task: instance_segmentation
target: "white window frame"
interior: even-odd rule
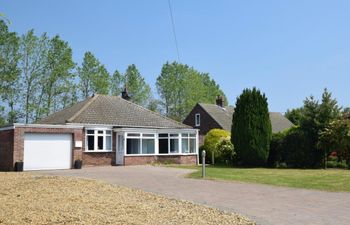
[[[157,146],[156,148],[157,140],[157,135],[154,133],[146,132],[144,133],[130,132],[125,134],[125,156],[144,156],[155,155],[157,151]],[[136,139],[140,140],[140,144],[139,149],[140,154],[128,154],[127,151],[127,139]],[[154,153],[146,154],[148,153],[142,153],[142,143],[144,139],[149,139],[154,140]],[[134,135],[139,135],[137,136],[132,136]],[[152,136],[149,135],[154,135]]]
[[[188,129],[189,130],[181,129],[151,129],[129,128],[114,128],[113,131],[124,136],[124,156],[134,156],[132,157],[141,156],[166,156],[173,155],[171,156],[178,155],[197,155],[197,159],[198,157],[198,130]],[[127,154],[127,138],[138,138],[142,137],[142,134],[150,134],[154,135],[155,141],[155,153],[153,154]],[[184,153],[182,150],[182,136],[183,132],[185,134],[191,134],[192,136],[191,138],[196,139],[194,148],[195,152],[189,153]],[[170,143],[169,138],[169,134],[178,134],[179,142],[179,152],[177,153],[169,153],[169,147]],[[163,138],[158,136],[161,134],[168,134],[168,136],[166,137],[162,137],[168,139],[168,153],[159,153],[159,140]],[[141,135],[138,137],[131,137],[127,134],[134,134],[132,133],[137,133]],[[142,148],[142,143],[140,143],[140,148]]]
[[[198,144],[196,140],[197,140],[197,135],[195,134],[194,133],[194,137],[192,133],[181,133],[181,144],[182,144],[183,141],[187,141],[188,143],[187,147],[188,145],[189,152],[183,152],[182,145],[181,145],[181,149],[183,154],[196,154],[197,152],[197,146]],[[195,140],[194,152],[190,152],[190,144],[191,140]]]
[[[113,130],[109,129],[99,128],[87,128],[85,134],[85,152],[112,152],[113,150]],[[93,150],[89,150],[88,145],[88,136],[93,136],[94,138],[94,148]],[[98,150],[98,137],[102,137],[101,136],[103,137],[103,149]],[[106,149],[107,140],[107,136],[110,137],[111,137],[111,149]],[[94,131],[94,134],[88,134],[88,131]],[[99,131],[102,131],[102,134],[99,134]],[[110,132],[110,134],[107,134],[107,132]]]
[[[195,126],[200,126],[200,121],[201,117],[200,119],[200,113],[196,113],[195,116]]]

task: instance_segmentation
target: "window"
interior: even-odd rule
[[[87,151],[112,151],[112,131],[110,130],[96,130],[90,129],[86,131]]]
[[[154,154],[155,152],[155,134],[148,134],[132,133],[128,133],[127,136],[127,154]]]
[[[183,133],[181,136],[182,136],[182,153],[196,153],[196,134]]]
[[[179,134],[178,134],[172,133],[174,134],[159,134],[159,153],[162,154],[174,154],[179,153]]]
[[[200,114],[198,113],[196,114],[195,115],[195,126],[200,126]]]

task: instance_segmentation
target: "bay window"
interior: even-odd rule
[[[86,147],[87,145],[86,151],[97,151],[95,152],[102,151],[112,151],[112,131],[110,130],[90,129],[89,128],[86,132]]]
[[[181,134],[182,138],[182,153],[196,153],[196,136],[195,134],[183,133]]]

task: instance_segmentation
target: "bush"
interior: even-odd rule
[[[220,156],[218,159],[219,162],[225,162],[226,165],[233,165],[234,159],[234,158],[236,154],[234,151],[234,148],[230,140],[228,139],[224,139],[217,145],[217,149],[220,154]]]
[[[312,152],[314,148],[313,143],[307,136],[299,127],[294,127],[287,131],[286,135],[281,145],[281,157],[280,161],[286,163],[289,167],[306,168],[311,167],[313,160],[313,152]]]
[[[225,153],[221,152],[227,150],[226,147],[222,146],[221,144],[224,140],[229,142],[230,138],[230,132],[220,129],[211,129],[206,135],[204,140],[204,144],[201,148],[201,150],[205,150],[206,152],[206,161],[212,163],[212,155],[214,152],[214,158],[216,162],[222,161]],[[218,148],[220,145],[223,149]],[[231,143],[232,149],[233,152],[233,147]]]
[[[282,145],[287,133],[287,131],[285,132],[281,132],[273,134],[272,137],[270,144],[270,148],[269,155],[267,162],[267,166],[270,167],[277,167],[278,163],[281,161]]]

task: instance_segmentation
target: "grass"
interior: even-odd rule
[[[213,166],[206,166],[206,178],[209,179],[233,181],[239,181],[244,182],[265,184],[279,186],[298,188],[314,189],[326,191],[339,192],[350,192],[350,170],[331,169],[325,170],[320,169],[318,170],[294,169],[279,169],[257,168],[233,168]],[[191,169],[196,169],[197,171],[189,175],[190,178],[201,178],[201,167],[195,166],[178,166],[176,167]]]

